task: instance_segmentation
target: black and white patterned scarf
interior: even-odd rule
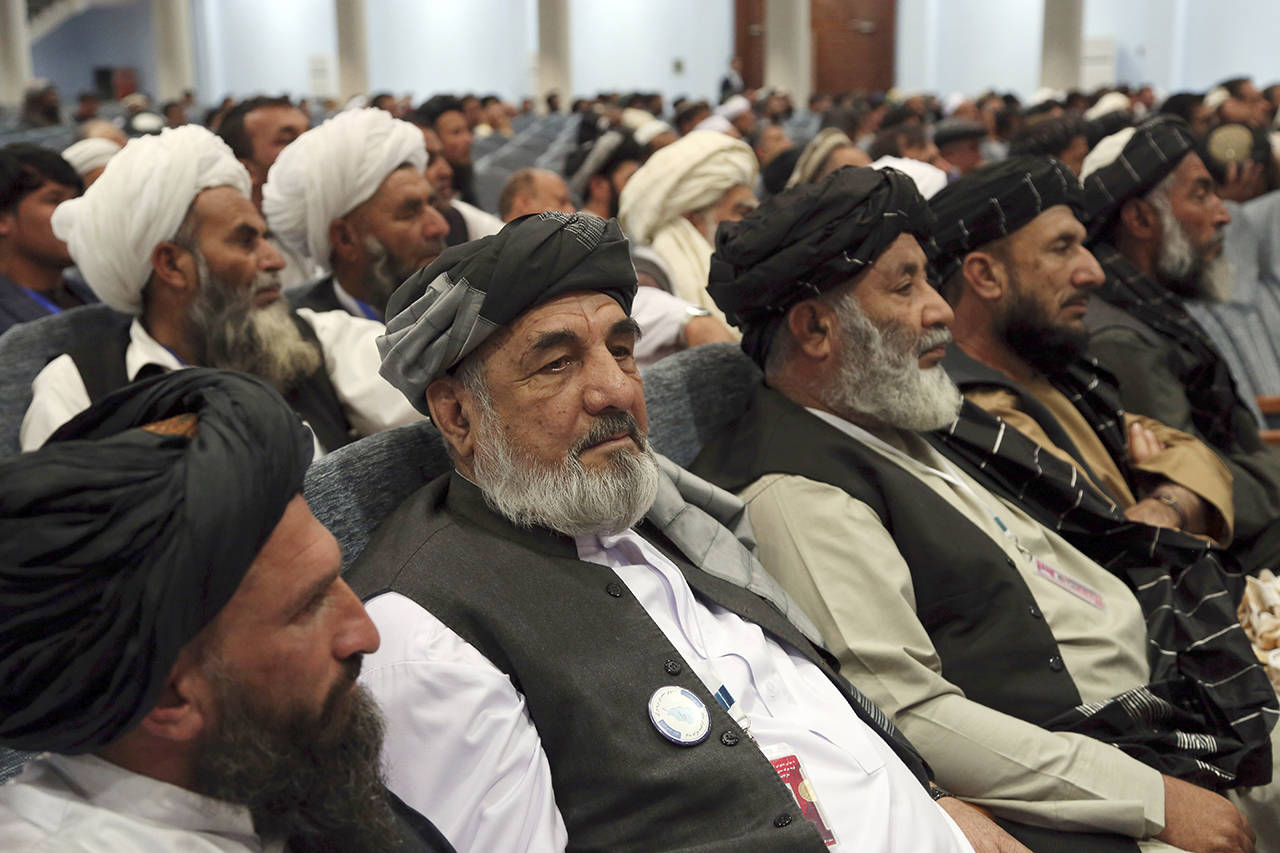
[[[1235,611],[1245,583],[1235,559],[1214,546],[1182,532],[1129,521],[1113,503],[1086,482],[1070,464],[1042,449],[1037,443],[967,400],[953,427],[927,436],[943,453],[994,492],[1016,502],[1039,521],[1128,584],[1138,600],[1146,620],[1150,683],[1102,702],[1082,705],[1046,724],[1050,729],[1081,733],[1112,744],[1163,773],[1215,790],[1266,783],[1271,777],[1270,731],[1280,714],[1275,693],[1238,622]]]

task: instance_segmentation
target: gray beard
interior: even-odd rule
[[[871,421],[876,424],[911,431],[927,431],[949,426],[955,419],[964,399],[941,365],[925,370],[918,366],[919,355],[952,339],[948,329],[930,330],[917,339],[895,325],[882,330],[877,327],[849,293],[835,306],[843,340],[843,350],[837,375],[825,392],[825,404],[834,411],[850,421]]]
[[[318,370],[322,364],[320,351],[316,345],[304,339],[293,320],[287,301],[282,298],[260,309],[252,303],[255,293],[276,284],[274,277],[259,274],[251,288],[239,289],[226,284],[212,276],[202,255],[195,251],[199,290],[189,310],[186,322],[187,334],[199,363],[203,366],[246,372],[262,378],[283,393],[299,380]]]
[[[1157,274],[1176,293],[1183,297],[1218,302],[1229,302],[1234,292],[1235,269],[1224,253],[1207,261],[1197,252],[1181,223],[1175,217],[1167,198],[1158,198],[1151,201],[1161,220],[1163,238],[1156,262]]]
[[[364,248],[370,259],[364,278],[364,283],[372,305],[380,312],[385,314],[386,306],[391,296],[399,286],[413,271],[402,270],[387,248],[373,235],[367,235],[364,240]]]
[[[656,497],[659,479],[658,465],[646,437],[640,434],[632,417],[622,412],[600,416],[589,434],[579,441],[558,465],[549,465],[533,458],[506,436],[495,413],[481,402],[485,412],[480,420],[473,464],[473,477],[491,508],[520,528],[544,527],[569,536],[613,535],[628,529],[645,515]],[[579,457],[585,449],[621,431],[629,431],[640,449],[615,451],[602,470],[586,470]]]

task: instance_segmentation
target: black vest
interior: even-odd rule
[[[986,534],[913,475],[761,383],[743,417],[709,439],[690,470],[735,494],[768,473],[792,474],[834,486],[869,506],[880,518],[910,568],[918,616],[938,653],[944,678],[963,689],[968,699],[1032,723],[1043,724],[1082,703],[1079,693],[1062,662],[1056,641],[1031,593],[1012,560]]]
[[[523,695],[548,759],[557,803],[567,826],[570,851],[663,851],[740,853],[826,850],[817,832],[802,816],[769,762],[721,707],[617,576],[604,566],[579,561],[573,540],[544,530],[519,530],[487,509],[477,488],[454,473],[437,479],[410,497],[382,524],[346,579],[362,599],[393,590],[424,606],[505,673]],[[847,685],[814,646],[765,599],[695,568],[663,535],[646,522],[637,528],[679,566],[695,594],[759,625],[772,638],[798,650],[827,674],[848,699]],[[697,747],[678,746],[665,740],[648,720],[647,702],[658,686],[677,684],[697,694],[711,714],[711,736]],[[887,741],[924,785],[927,771],[913,748],[886,733],[851,700],[855,712]]]
[[[318,312],[325,312],[335,310],[347,310],[337,298],[334,288],[334,280],[331,274],[311,283],[286,292],[286,297],[291,307],[295,310],[305,308]]]
[[[125,358],[130,339],[129,331],[133,316],[119,315],[107,322],[80,336],[67,351],[76,365],[92,404],[115,390],[129,384]],[[356,438],[329,378],[322,354],[322,363],[316,371],[293,385],[283,396],[292,408],[311,427],[324,450],[332,451],[351,442]],[[321,352],[314,330],[301,318],[292,313],[293,321],[304,338],[316,345]],[[152,365],[139,370],[138,379],[151,375]]]

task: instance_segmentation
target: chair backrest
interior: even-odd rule
[[[651,442],[656,450],[682,466],[687,466],[695,459],[709,437],[721,429],[745,411],[761,372],[736,344],[720,343],[695,347],[661,359],[643,371]]]
[[[31,383],[48,362],[68,349],[74,340],[94,329],[117,322],[120,315],[105,305],[92,305],[77,308],[37,320],[12,326],[0,338],[0,459],[20,453],[19,430],[23,417],[32,400]]]
[[[32,753],[20,752],[0,746],[0,783],[18,774],[25,763],[36,755]]]

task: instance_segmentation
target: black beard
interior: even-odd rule
[[[358,668],[356,663],[347,678],[332,690],[320,714],[296,710],[283,715],[260,707],[255,694],[224,675],[214,674],[220,704],[217,722],[196,757],[193,789],[206,796],[246,806],[253,816],[255,831],[265,840],[287,839],[289,850],[297,853],[359,853],[397,849],[400,843],[397,821],[387,800],[379,758],[385,725],[374,701],[363,689],[349,690]]]
[[[997,319],[996,332],[1012,351],[1042,375],[1054,375],[1060,373],[1071,363],[1083,357],[1087,349],[1089,334],[1087,330],[1055,325],[1045,314],[1040,305],[1026,296],[1017,282],[1011,282],[1012,297],[1002,316]]]

